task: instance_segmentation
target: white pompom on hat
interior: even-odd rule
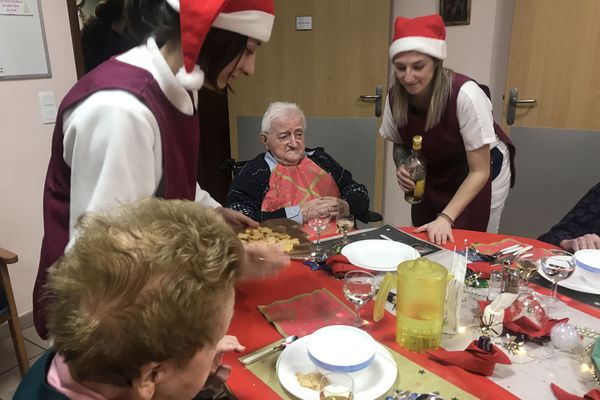
[[[262,42],[267,42],[270,38],[274,20],[274,0],[166,0],[169,5],[180,14],[181,38],[181,43],[184,61],[184,66],[177,72],[176,77],[179,83],[188,90],[198,90],[203,86],[204,74],[196,63],[201,49],[207,34],[211,27],[215,27],[244,35]]]
[[[420,52],[441,60],[446,59],[447,50],[445,38],[446,38],[446,32],[443,20],[438,14],[431,15],[412,18],[397,17],[394,26],[394,35],[392,43],[389,48],[389,56],[392,61],[398,53],[409,51],[415,51]]]

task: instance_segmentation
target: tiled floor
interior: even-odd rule
[[[10,337],[0,341],[0,400],[10,400],[21,379],[11,339]],[[33,326],[23,329],[23,333],[25,340],[25,345],[29,358],[30,366],[34,363],[48,347],[48,343],[38,336]]]

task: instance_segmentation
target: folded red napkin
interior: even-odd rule
[[[556,385],[551,383],[551,388],[555,396],[559,400],[600,400],[600,389],[593,389],[587,393],[582,397],[569,393],[565,391]]]
[[[535,323],[525,316],[520,317],[512,321],[507,320],[506,317],[507,313],[505,313],[504,328],[514,333],[524,334],[531,338],[540,338],[549,336],[551,330],[556,324],[569,321],[569,318],[564,318],[559,320],[555,319],[550,319],[541,326]]]
[[[325,263],[331,268],[331,272],[336,278],[340,279],[344,278],[345,274],[350,271],[357,270],[362,270],[370,272],[369,270],[359,267],[351,263],[348,258],[342,255],[335,255],[328,257]]]
[[[480,262],[473,262],[468,265],[469,270],[470,268],[474,273],[479,273],[479,279],[489,279],[492,271],[501,269],[501,265],[497,264],[491,264],[488,262],[478,261]]]
[[[481,349],[477,345],[477,341],[473,341],[464,351],[448,351],[441,349],[426,352],[430,358],[443,364],[452,365],[462,368],[470,372],[486,376],[491,376],[493,372],[496,363],[507,364],[512,364],[507,355],[500,350],[494,345],[491,346],[491,351],[487,352]]]
[[[479,253],[487,255],[492,255],[501,251],[502,250],[514,245],[526,246],[527,244],[518,241],[512,238],[508,238],[500,241],[489,243],[483,243],[475,242],[471,243],[471,247],[477,250]]]

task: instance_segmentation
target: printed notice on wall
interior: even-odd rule
[[[30,16],[34,14],[32,12],[28,4],[28,0],[0,0],[0,15]]]

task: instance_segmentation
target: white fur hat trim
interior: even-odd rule
[[[429,38],[420,36],[413,36],[411,37],[404,37],[396,40],[389,46],[389,56],[392,61],[398,53],[409,51],[415,51],[426,54],[441,60],[445,60],[447,53],[446,42],[442,39]]]
[[[169,5],[177,12],[179,13],[180,11],[180,7],[179,0],[166,0]]]
[[[177,81],[187,90],[193,91],[201,89],[203,85],[205,74],[197,64],[192,72],[186,72],[185,67],[181,67],[176,76]]]
[[[220,13],[213,23],[213,27],[219,28],[239,33],[248,37],[259,40],[262,42],[268,42],[270,38],[275,16],[264,11],[254,10],[246,10],[228,13]]]

